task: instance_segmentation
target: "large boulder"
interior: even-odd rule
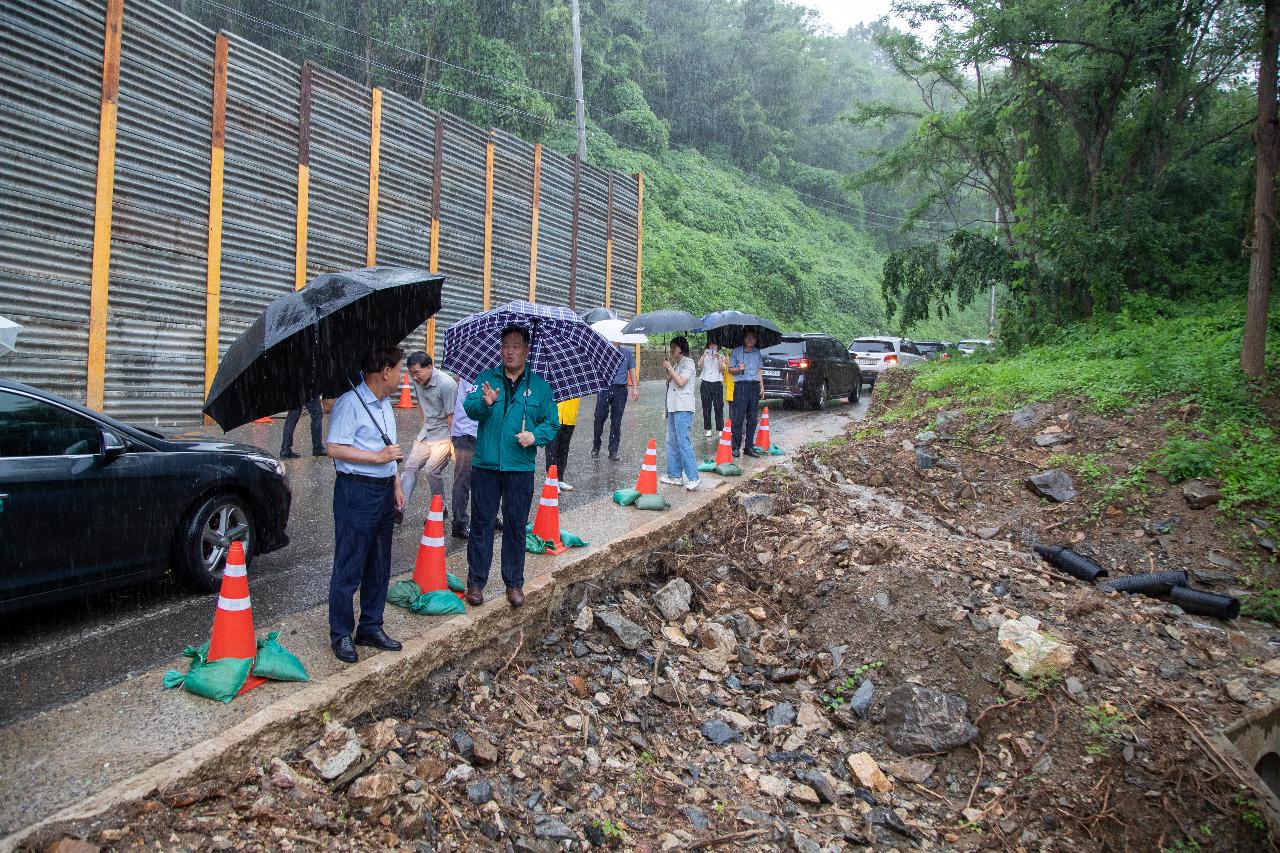
[[[945,752],[967,744],[978,736],[979,731],[969,720],[967,702],[961,698],[915,684],[903,684],[891,692],[885,700],[884,720],[890,743],[899,753],[906,755]]]
[[[1056,502],[1064,502],[1074,499],[1077,495],[1072,478],[1065,472],[1060,469],[1051,469],[1027,478],[1025,482],[1028,488],[1037,495]]]
[[[633,652],[652,640],[651,635],[642,627],[617,613],[607,612],[598,612],[594,615],[596,621],[616,644]]]

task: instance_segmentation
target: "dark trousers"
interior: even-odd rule
[[[355,633],[371,632],[381,628],[389,581],[391,548],[395,502],[392,482],[379,483],[339,476],[335,479],[333,505],[335,538],[334,557],[329,593],[329,619],[331,644]],[[355,624],[353,597],[358,588],[360,595],[360,616],[358,630]]]
[[[553,465],[557,467],[557,474],[560,479],[564,479],[567,468],[570,441],[576,425],[565,425],[561,424],[556,439],[545,447],[546,467],[548,472]]]
[[[597,394],[594,420],[593,451],[600,451],[604,423],[607,418],[610,422],[610,430],[608,450],[610,455],[617,455],[620,447],[622,418],[627,401],[628,386],[624,383],[611,385],[608,389]]]
[[[723,394],[724,389],[723,382],[716,382],[700,381],[700,394],[703,416],[704,430],[712,430],[712,415],[714,411],[714,427],[717,432],[721,432],[723,428],[724,413]]]
[[[732,426],[731,433],[733,450],[736,452],[753,446],[759,410],[760,390],[759,380],[740,380],[735,382],[734,391],[734,399],[731,405],[731,414]]]
[[[468,585],[483,588],[487,582],[492,560],[494,524],[501,503],[503,515],[503,531],[501,557],[501,571],[504,585],[509,588],[521,588],[524,582],[526,530],[533,492],[534,476],[533,471],[501,471],[472,467],[472,511],[467,551],[468,565]]]
[[[453,443],[455,468],[452,492],[453,524],[464,526],[469,523],[470,515],[469,511],[471,490],[472,464],[476,443],[476,436],[458,435],[452,438]]]
[[[322,437],[322,424],[323,412],[319,396],[306,400],[305,407],[310,419],[310,430],[313,455],[317,455],[325,449]],[[293,440],[296,428],[301,416],[302,409],[292,409],[287,414],[283,428],[281,448],[281,455],[292,452]]]

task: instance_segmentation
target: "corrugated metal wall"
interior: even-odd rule
[[[293,289],[298,174],[297,153],[300,67],[234,35],[229,37],[224,182],[222,266],[218,343],[220,356],[271,300]]]
[[[124,12],[107,322],[104,409],[133,422],[166,426],[197,423],[203,392],[214,33],[155,0],[127,0]],[[0,359],[0,374],[83,401],[88,364],[88,323],[105,9],[101,0],[4,0],[0,5],[0,314],[24,324],[18,352]],[[485,130],[387,91],[382,98],[377,245],[378,263],[427,267],[430,257],[435,123],[443,128],[438,270],[447,277],[438,331],[483,306],[487,144],[494,145],[489,292],[492,307],[529,294],[534,146],[504,132]],[[294,288],[301,67],[234,35],[229,38],[218,345],[221,354],[271,300]],[[366,264],[372,92],[336,74],[313,68],[306,276]],[[545,149],[541,159],[537,283],[537,301],[568,304],[574,197],[573,160]],[[580,198],[576,308],[584,310],[603,302],[608,174],[589,166],[583,168]],[[636,187],[634,177],[614,175],[612,305],[628,317],[635,303]],[[426,342],[420,328],[404,344],[416,350]]]
[[[31,383],[77,401],[83,401],[88,340],[88,321],[104,23],[103,4],[96,2],[33,0],[5,0],[0,5],[0,314],[24,325],[17,352],[0,358],[0,376]]]
[[[129,0],[129,12],[123,20],[106,348],[105,412],[133,423],[151,425],[171,420],[173,411],[198,411],[203,401],[204,341],[212,87],[212,31],[152,0]]]

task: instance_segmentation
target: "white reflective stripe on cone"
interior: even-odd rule
[[[444,537],[431,537],[423,536],[420,541],[421,545],[429,547],[444,547]]]
[[[427,516],[427,521],[443,521],[443,513],[429,512]]]
[[[245,577],[247,573],[245,565],[226,564],[223,573],[225,577]]]
[[[232,611],[239,611],[251,609],[251,600],[249,596],[236,599],[229,599],[220,595],[218,601],[218,608],[223,610]]]
[[[555,487],[559,486],[559,479],[552,479],[548,478],[545,482],[545,486]]]
[[[656,464],[642,464],[642,471],[652,471],[656,472],[657,468],[656,469]]]
[[[539,501],[540,506],[558,506],[558,501],[554,498],[549,498],[541,497]]]

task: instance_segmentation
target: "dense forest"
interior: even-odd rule
[[[1000,338],[1013,347],[1041,340],[1065,321],[1123,309],[1132,299],[1177,300],[1242,292],[1248,277],[1262,8],[1244,0],[940,2],[899,0],[895,19],[836,33],[821,25],[816,13],[788,0],[582,0],[583,63],[590,160],[600,166],[646,172],[646,308],[673,304],[699,312],[729,305],[768,312],[785,324],[849,335],[878,330],[965,337],[986,332],[986,299],[993,285],[1000,294]],[[348,76],[570,152],[575,148],[570,9],[567,0],[174,0],[207,24],[240,33],[295,59],[310,58]]]

